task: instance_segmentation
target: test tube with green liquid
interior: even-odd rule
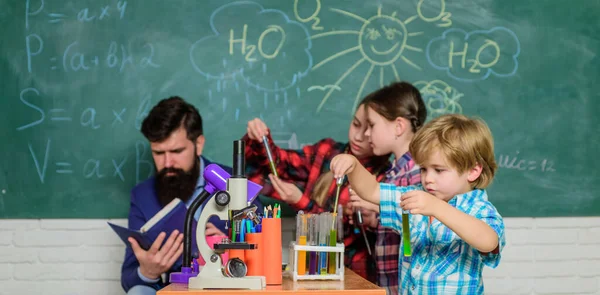
[[[270,165],[271,170],[274,176],[277,177],[279,177],[278,176],[271,152],[268,141],[267,136],[263,136],[262,138],[266,151]]]
[[[411,244],[410,237],[409,213],[408,209],[407,211],[403,210],[402,215],[402,231],[403,251],[403,255],[406,257],[410,257],[412,254]]]

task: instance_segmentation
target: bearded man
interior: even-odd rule
[[[205,139],[203,135],[202,120],[197,108],[177,96],[161,100],[150,112],[142,123],[141,132],[149,140],[156,171],[154,176],[139,184],[132,190],[130,208],[128,219],[128,228],[137,230],[166,205],[175,198],[179,198],[189,207],[197,196],[203,191],[205,181],[202,175],[204,167],[212,163],[202,155]],[[153,294],[168,283],[161,280],[162,275],[181,270],[183,246],[183,223],[179,228],[165,229],[166,232],[160,233],[149,250],[143,250],[133,238],[129,238],[132,247],[127,247],[121,275],[121,284],[128,295],[137,294]],[[225,223],[214,216],[206,226],[206,235],[222,235],[225,231]],[[197,253],[197,246],[194,239],[192,252]],[[220,165],[226,172],[231,173],[231,168]],[[196,221],[203,207],[202,205],[195,215]],[[193,233],[194,238],[196,229],[194,222]],[[256,206],[263,207],[255,200]]]

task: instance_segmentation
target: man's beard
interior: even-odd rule
[[[156,179],[155,186],[159,202],[163,207],[173,200],[175,198],[180,198],[185,204],[191,197],[195,190],[199,174],[199,159],[196,159],[193,166],[190,171],[186,172],[182,169],[176,168],[164,168],[156,174]],[[175,175],[166,176],[171,172],[175,173]]]

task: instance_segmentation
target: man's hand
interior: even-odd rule
[[[428,216],[434,216],[435,218],[436,210],[440,207],[439,205],[444,202],[429,193],[422,191],[411,191],[407,193],[402,195],[400,205],[403,210],[409,210],[411,214],[418,214]]]
[[[142,275],[149,279],[156,279],[160,277],[162,273],[168,271],[182,254],[183,250],[183,234],[181,234],[176,230],[174,230],[163,246],[161,246],[166,236],[166,232],[161,232],[150,248],[146,251],[141,248],[135,239],[131,238],[127,238],[130,243],[133,251],[140,265],[140,271]]]
[[[205,232],[205,236],[221,235],[224,236],[226,235],[221,231],[213,224],[210,222],[209,221],[206,225]]]
[[[344,176],[352,172],[356,166],[358,161],[354,156],[347,154],[339,154],[332,159],[330,166],[330,168],[335,178],[339,178]]]
[[[248,122],[247,127],[247,133],[250,139],[254,140],[261,141],[263,136],[268,135],[268,128],[266,124],[261,120],[258,118],[256,118]]]
[[[282,200],[291,205],[293,205],[300,201],[302,194],[301,190],[295,185],[291,183],[285,182],[280,179],[272,174],[269,174],[269,178],[275,190],[280,196]]]

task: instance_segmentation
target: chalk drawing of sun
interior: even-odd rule
[[[359,31],[341,30],[321,33],[312,36],[311,39],[335,35],[342,35],[353,34],[358,36],[357,46],[338,52],[316,64],[311,70],[314,70],[335,59],[345,55],[356,51],[360,51],[362,57],[357,61],[340,76],[334,85],[337,86],[360,65],[365,62],[371,63],[371,65],[365,76],[357,93],[352,110],[353,112],[362,94],[364,88],[376,67],[379,67],[379,72],[381,84],[383,84],[383,79],[384,67],[391,67],[397,81],[401,81],[395,64],[399,59],[420,71],[422,69],[403,54],[407,50],[418,52],[424,52],[421,48],[413,47],[408,44],[409,38],[415,36],[423,34],[423,32],[409,32],[407,25],[418,17],[416,14],[403,21],[397,18],[395,11],[390,15],[382,15],[382,7],[379,6],[377,14],[367,19],[347,11],[331,8],[331,10],[362,22],[362,26]],[[319,112],[335,89],[334,86],[326,93],[316,111]]]

